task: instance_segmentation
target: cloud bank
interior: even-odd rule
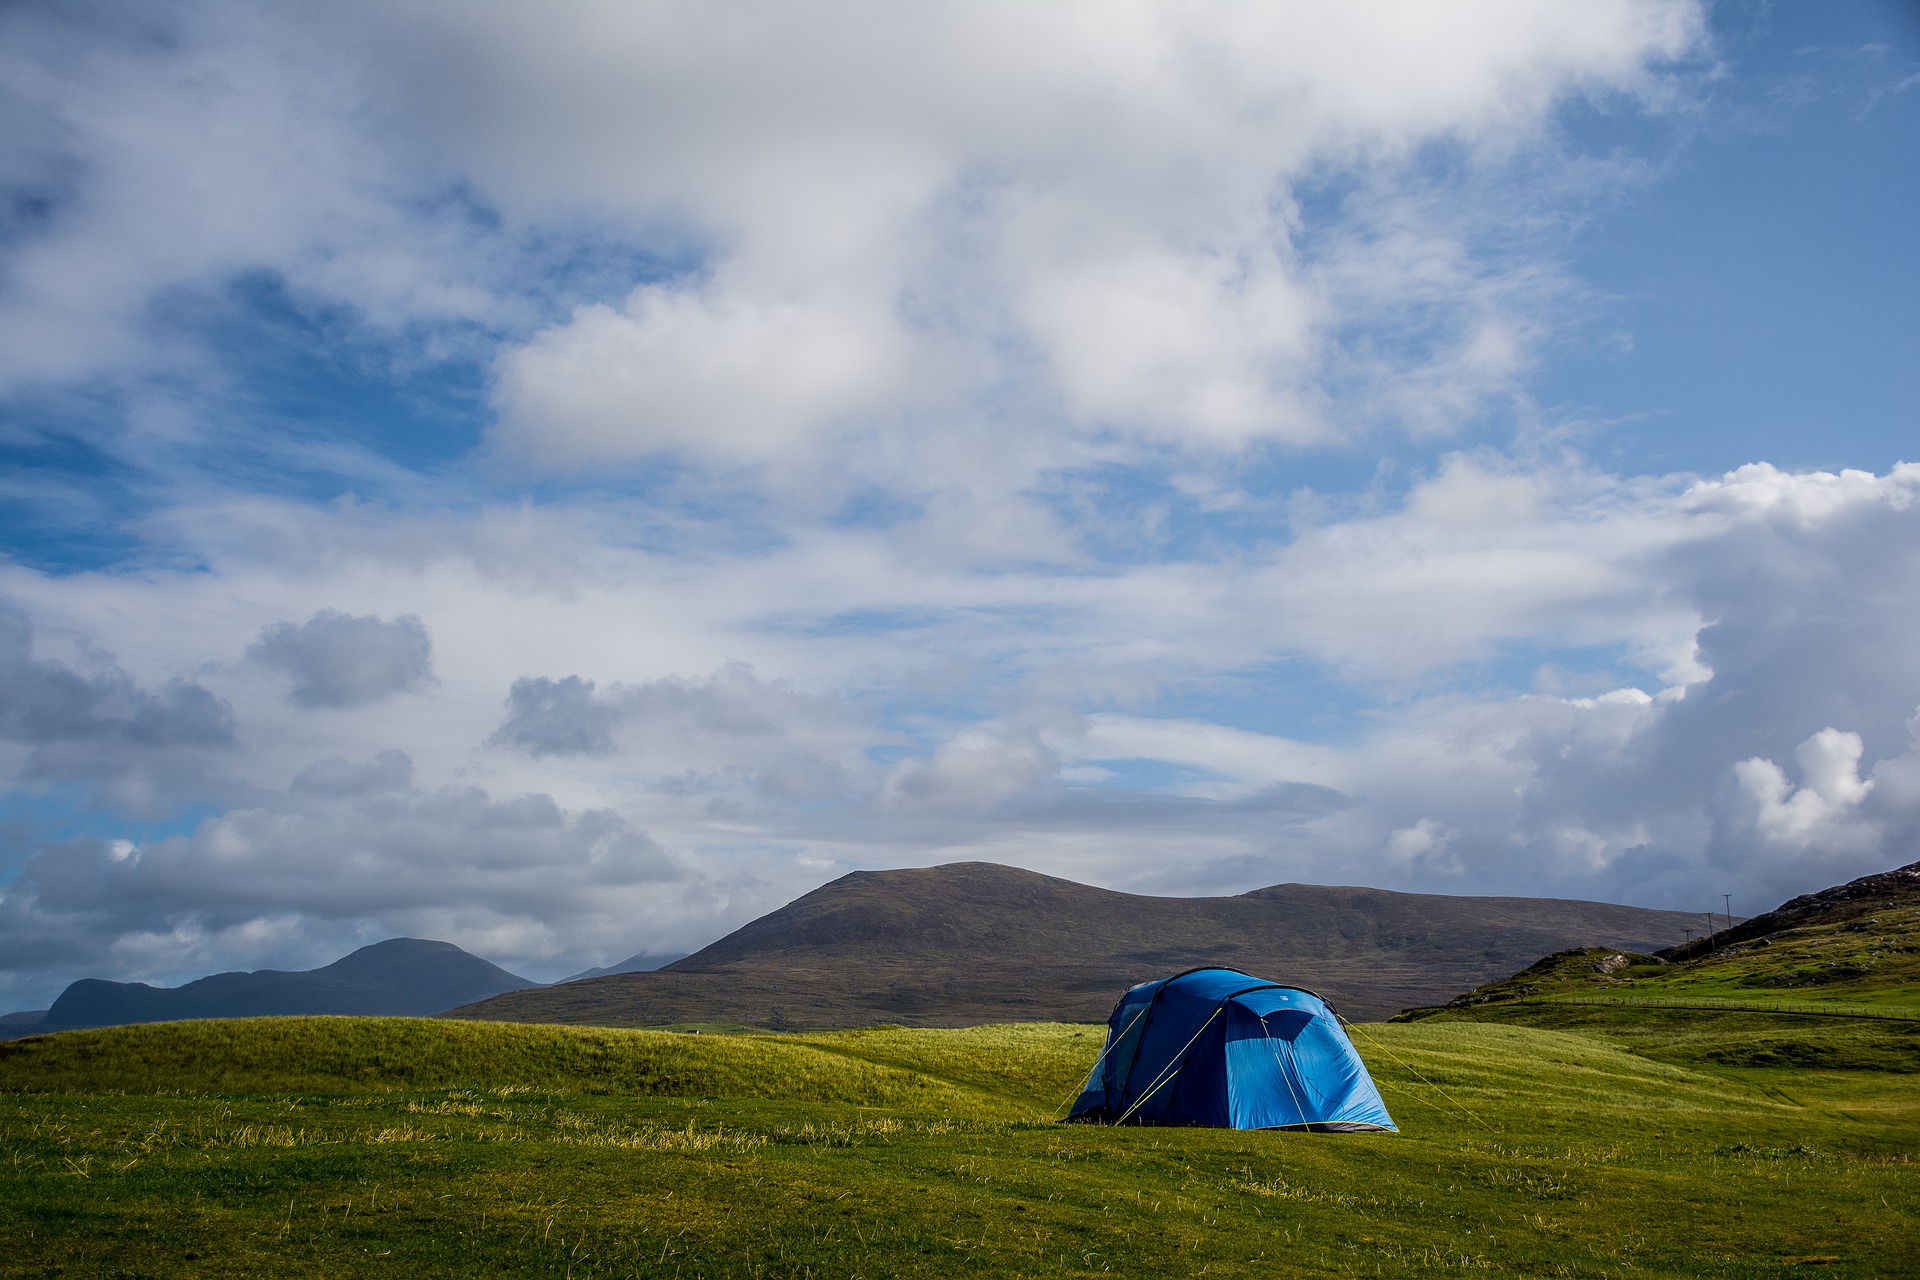
[[[279,720],[264,751],[233,760],[205,733],[150,737],[145,768],[178,777],[212,755],[257,798],[182,833],[114,854],[108,841],[49,843],[30,853],[7,896],[15,933],[60,958],[178,937],[193,956],[264,920],[338,940],[363,927],[455,927],[520,957],[576,956],[579,939],[645,936],[681,948],[837,869],[983,856],[1142,890],[1219,893],[1291,878],[1460,891],[1566,894],[1684,905],[1718,884],[1757,904],[1903,858],[1920,821],[1920,667],[1900,641],[1917,625],[1920,471],[1791,475],[1757,464],[1716,480],[1647,485],[1582,469],[1518,472],[1500,459],[1456,457],[1392,511],[1319,525],[1249,561],[1144,564],[1120,572],[912,570],[916,609],[890,629],[839,623],[889,607],[906,566],[884,530],[736,555],[690,581],[678,556],[599,543],[562,589],[529,592],[526,564],[429,519],[293,509],[305,545],[387,546],[292,588],[379,609],[401,583],[425,599],[442,674],[418,720],[374,719],[358,730],[312,720],[245,661],[207,664],[200,695],[245,727]],[[6,590],[69,628],[83,615],[140,620],[185,597],[192,633],[248,634],[208,620],[248,582],[287,582],[288,565],[239,553],[263,541],[239,536],[203,571],[146,579],[5,571]],[[1324,691],[1373,691],[1367,714],[1333,738],[1262,726],[1223,708],[1273,695],[1268,671],[1289,663],[1319,671]],[[338,736],[405,732],[404,749],[321,755]],[[713,651],[752,657],[702,674],[645,677]],[[173,706],[121,676],[99,679],[136,709]],[[34,779],[88,781],[91,769],[38,757]],[[548,668],[594,675],[527,676],[522,655],[538,649]],[[544,540],[525,532],[517,551],[538,564]],[[1497,517],[1474,497],[1509,493]],[[101,642],[139,644],[137,626]],[[770,682],[762,664],[800,673]]]

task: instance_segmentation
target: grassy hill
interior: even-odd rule
[[[455,1010],[454,1017],[622,1026],[723,1023],[779,1029],[860,1026],[878,1022],[948,1026],[1003,1021],[1104,1019],[1121,990],[1136,982],[1200,965],[1223,964],[1314,989],[1353,1017],[1374,1017],[1441,1000],[1544,952],[1592,943],[1643,951],[1686,940],[1699,918],[1691,914],[1564,900],[1404,894],[1372,889],[1284,884],[1233,897],[1165,898],[1118,893],[1001,865],[962,863],[926,869],[851,873],[659,971],[616,975],[499,997]]]
[[[1403,1131],[1396,1135],[1316,1135],[1053,1125],[1099,1048],[1099,1028],[1047,1025],[729,1036],[404,1019],[264,1019],[119,1027],[0,1045],[0,1275],[966,1276],[1200,1275],[1393,1276],[1459,1272],[1566,1277],[1793,1276],[1812,1264],[1837,1277],[1904,1276],[1920,1270],[1912,1169],[1920,1153],[1920,1098],[1909,1078],[1870,1070],[1804,1071],[1657,1061],[1608,1036],[1516,1026],[1435,1022],[1359,1028],[1355,1037]],[[1834,1019],[1843,1038],[1869,1023]]]
[[[1509,978],[1478,987],[1440,1008],[1409,1010],[1400,1020],[1452,1024],[1471,1023],[1577,1032],[1603,1038],[1653,1060],[1709,1068],[1784,1068],[1920,1074],[1920,862],[1798,898],[1706,938],[1649,955],[1594,947],[1555,952]]]
[[[1795,1008],[1816,1012],[1896,1015],[1908,1011],[1920,1019],[1920,862],[1802,897],[1701,940],[1647,955],[1598,946],[1563,950],[1508,978],[1481,986],[1450,1002],[1454,1009],[1524,1001],[1605,1001],[1706,1010],[1718,1007]]]
[[[455,1089],[657,1097],[724,1097],[879,1106],[911,1105],[953,1111],[980,1110],[979,1086],[990,1085],[1000,1106],[1011,1096],[1039,1098],[1076,1074],[1099,1030],[1034,1027],[948,1032],[932,1039],[903,1032],[865,1031],[816,1037],[699,1035],[624,1030],[383,1018],[270,1018],[108,1028],[0,1044],[0,1090],[28,1093],[134,1093],[241,1094],[268,1092],[366,1093]],[[967,1064],[958,1076],[923,1069],[942,1054]],[[907,1041],[919,1046],[916,1054],[890,1061],[887,1048]]]

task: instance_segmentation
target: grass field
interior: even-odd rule
[[[1530,1026],[1511,1008],[1498,1023],[1441,1018],[1361,1029],[1356,1038],[1404,1132],[1397,1135],[1314,1135],[1070,1126],[1052,1123],[1098,1049],[1100,1029],[1060,1025],[732,1036],[406,1020],[288,1019],[127,1027],[0,1044],[0,1274],[90,1276],[356,1276],[1416,1275],[1430,1273],[1586,1277],[1920,1275],[1920,1063],[1890,1023],[1822,1029],[1819,1070],[1728,1061],[1730,1042],[1795,1035],[1792,1025],[1691,1035],[1638,1010],[1566,1010],[1583,1025]]]

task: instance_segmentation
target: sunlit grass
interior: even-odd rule
[[[1616,1037],[1513,1025],[1445,1021],[1358,1028],[1355,1037],[1403,1130],[1400,1135],[1315,1135],[1069,1126],[1050,1123],[1098,1051],[1100,1029],[1052,1025],[771,1036],[699,1036],[400,1020],[301,1019],[137,1027],[20,1043],[0,1058],[0,1272],[15,1274],[734,1276],[1047,1275],[1410,1275],[1669,1276],[1896,1275],[1920,1273],[1915,1195],[1920,1109],[1910,1078],[1872,1071],[1800,1072],[1652,1061]]]

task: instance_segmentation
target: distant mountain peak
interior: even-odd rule
[[[43,1025],[48,1029],[184,1019],[307,1014],[428,1015],[476,1000],[537,985],[445,941],[396,937],[367,945],[321,968],[308,971],[265,970],[214,974],[172,989],[86,978],[70,985],[47,1012]]]

